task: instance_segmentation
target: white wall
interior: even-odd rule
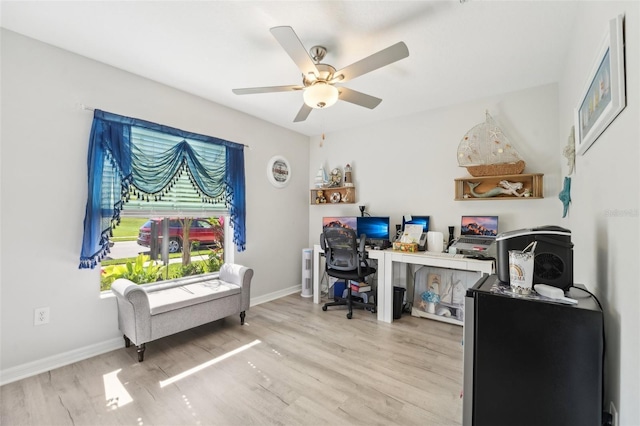
[[[443,232],[447,237],[449,225],[455,226],[456,236],[460,231],[460,216],[471,214],[499,214],[499,229],[503,231],[548,224],[558,224],[562,214],[562,205],[557,196],[562,186],[557,148],[561,142],[558,137],[557,85],[546,85],[526,90],[382,122],[370,127],[327,134],[321,146],[319,137],[311,140],[309,184],[310,188],[321,163],[328,172],[331,168],[349,163],[353,166],[353,177],[357,193],[357,204],[321,205],[310,205],[309,242],[317,244],[321,230],[323,216],[359,216],[358,205],[366,205],[366,209],[372,216],[390,216],[392,231],[405,214],[430,215],[430,230]],[[485,120],[487,109],[527,163],[524,173],[544,173],[544,199],[535,199],[454,201],[454,179],[469,176],[467,170],[458,166],[457,147],[468,130]]]
[[[254,268],[252,301],[273,297],[299,287],[301,249],[307,246],[308,204],[304,195],[308,186],[308,137],[278,127],[202,99],[2,29],[2,118],[1,295],[1,361],[2,381],[75,358],[79,358],[123,344],[117,328],[116,306],[114,298],[100,298],[98,270],[78,270],[87,188],[86,158],[92,113],[78,109],[78,103],[191,131],[250,145],[245,152],[247,199],[247,243],[245,252],[235,254],[235,261]],[[267,182],[267,161],[276,154],[285,155],[292,167],[292,180],[287,188],[278,189]],[[33,325],[34,307],[50,307],[51,323],[37,327]]]
[[[587,284],[590,289],[595,290],[605,309],[606,347],[606,401],[614,400],[620,415],[620,425],[640,425],[640,334],[639,247],[640,229],[639,225],[640,151],[639,104],[640,96],[640,7],[638,2],[585,2],[581,4],[573,33],[573,41],[567,56],[564,72],[559,87],[559,117],[560,135],[566,139],[573,124],[573,111],[578,103],[601,42],[608,30],[608,22],[619,14],[626,14],[626,78],[627,106],[584,155],[576,157],[576,170],[572,178],[572,203],[566,225],[574,232],[575,281]],[[563,174],[568,172],[563,163]]]

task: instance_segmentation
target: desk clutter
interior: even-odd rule
[[[418,252],[418,244],[414,242],[410,242],[406,243],[402,242],[393,242],[392,248],[397,251],[410,252]]]
[[[351,294],[354,299],[360,299],[359,302],[375,304],[375,296],[373,293],[371,284],[365,283],[359,283],[355,281],[348,281],[351,288]],[[348,296],[348,290],[345,281],[340,281],[334,279],[330,289],[331,289],[330,294],[334,300],[341,299],[346,299]]]
[[[438,317],[446,318],[451,322],[461,324],[464,320],[464,299],[466,290],[477,281],[478,277],[475,272],[449,269],[427,266],[422,266],[416,270],[413,276],[414,300],[411,312],[412,316],[431,318]]]

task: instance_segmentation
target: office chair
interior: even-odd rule
[[[376,272],[375,268],[369,266],[365,249],[366,234],[362,234],[358,244],[356,232],[352,229],[336,226],[329,226],[324,228],[323,232],[320,237],[321,246],[325,254],[325,269],[328,276],[344,280],[347,291],[347,297],[338,299],[337,295],[334,302],[326,302],[322,308],[325,312],[329,306],[347,306],[348,311],[347,318],[352,319],[352,310],[354,306],[367,309],[375,314],[377,305],[353,300],[351,287],[349,281],[364,282],[366,277]]]

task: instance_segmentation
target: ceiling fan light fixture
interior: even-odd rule
[[[277,41],[296,65],[302,74],[302,85],[275,86],[238,89],[233,89],[233,93],[239,95],[278,92],[303,91],[304,103],[293,121],[300,122],[306,120],[312,109],[323,109],[331,106],[339,100],[371,109],[375,108],[383,100],[342,86],[336,88],[334,84],[347,82],[357,77],[393,63],[409,56],[408,48],[404,42],[399,42],[368,56],[337,71],[332,65],[321,63],[328,50],[322,46],[313,46],[308,52],[291,26],[278,26],[269,29]]]
[[[303,97],[305,104],[312,108],[320,109],[332,106],[337,102],[339,94],[338,89],[334,86],[322,81],[318,81],[304,89]]]

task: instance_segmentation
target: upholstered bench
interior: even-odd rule
[[[249,307],[250,297],[250,288],[253,270],[238,264],[224,264],[219,272],[141,285],[136,284],[126,279],[118,279],[110,286],[117,299],[119,330],[123,333],[126,347],[132,342],[137,346],[139,363],[144,360],[145,343],[235,314],[240,314],[241,325],[244,325],[245,314]]]

